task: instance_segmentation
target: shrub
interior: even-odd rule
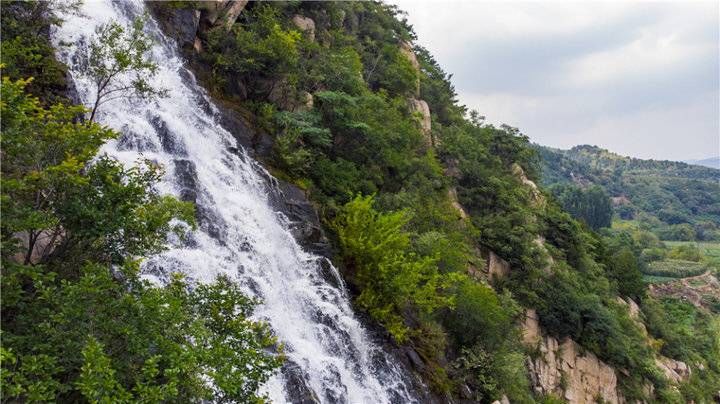
[[[452,305],[452,299],[441,293],[447,286],[448,279],[438,274],[435,257],[419,257],[410,251],[410,238],[408,233],[402,230],[409,220],[407,212],[379,213],[373,209],[373,198],[358,196],[344,206],[332,226],[337,232],[342,250],[343,260],[351,272],[352,280],[361,289],[357,300],[358,304],[380,323],[399,341],[404,341],[408,336],[409,329],[404,322],[402,314],[408,309],[413,309],[423,314],[429,314],[440,308]]]

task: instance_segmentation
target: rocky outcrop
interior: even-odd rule
[[[30,234],[26,231],[18,232],[13,235],[14,239],[19,241],[20,251],[13,256],[13,261],[20,264],[37,264],[43,262],[46,258],[52,254],[65,238],[66,234],[60,229],[54,230],[44,230],[34,235],[34,240],[31,252],[30,250]],[[26,258],[30,259],[26,262]],[[28,252],[30,253],[28,258]]]
[[[676,384],[689,379],[692,373],[691,368],[686,363],[662,356],[659,356],[655,362],[658,367],[670,381]]]
[[[419,79],[420,75],[420,66],[416,56],[412,49],[412,45],[407,42],[403,41],[400,44],[400,51],[410,62],[417,74],[417,78],[414,91],[414,95],[408,99],[408,103],[410,112],[418,115],[419,119],[418,123],[426,144],[429,148],[435,145],[432,137],[431,126],[431,119],[430,108],[426,101],[418,98],[420,94],[420,83]]]
[[[419,76],[420,65],[414,52],[411,44],[405,41],[400,41],[400,52],[408,59],[415,70],[418,73],[416,81],[415,96],[419,96],[420,85],[420,81]]]
[[[314,206],[309,200],[305,192],[300,188],[287,182],[279,180],[274,180],[278,182],[270,191],[271,201],[274,207],[283,213],[288,218],[290,231],[301,246],[315,254],[330,258],[332,254],[332,250],[329,242],[323,230],[317,213]]]
[[[200,28],[204,31],[221,26],[228,30],[232,27],[236,20],[247,4],[249,0],[207,0],[198,2],[197,8],[201,11],[201,24]]]
[[[510,274],[511,268],[509,263],[503,259],[493,252],[489,251],[486,262],[486,266],[488,274],[488,277],[492,280],[498,280],[502,279],[506,277]]]
[[[542,334],[537,313],[533,310],[528,310],[523,324],[523,341],[532,348],[537,349],[537,357],[528,360],[528,366],[530,373],[532,385],[537,394],[553,394],[563,398],[570,403],[594,403],[600,401],[608,403],[620,403],[624,401],[617,387],[617,378],[614,369],[600,360],[593,354],[589,352],[583,352],[580,346],[568,337],[559,342],[556,338]]]
[[[460,219],[467,219],[469,216],[465,210],[459,202],[456,188],[452,187],[448,189],[448,197],[450,201],[451,205],[458,213]]]
[[[155,15],[161,29],[169,36],[175,40],[180,48],[184,50],[193,48],[198,37],[196,37],[200,21],[201,11],[189,8],[175,8],[163,7],[162,2],[148,2],[148,6]]]
[[[426,101],[414,98],[408,99],[410,112],[418,115],[419,119],[418,124],[426,145],[429,147],[433,146],[433,142],[431,130],[431,118],[429,106]]]
[[[311,18],[300,15],[294,15],[292,18],[292,23],[299,29],[304,32],[311,41],[314,41],[315,37],[315,22]]]
[[[527,176],[523,168],[517,163],[512,163],[512,171],[520,180],[523,184],[529,188],[532,196],[535,203],[540,205],[545,201],[537,185],[531,180]]]

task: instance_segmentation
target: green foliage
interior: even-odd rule
[[[661,354],[693,365],[690,380],[680,385],[680,390],[685,400],[694,400],[698,402],[710,402],[720,386],[720,321],[717,317],[693,306],[692,304],[671,298],[658,299],[647,299],[643,302],[642,310],[646,318],[646,324],[651,335],[659,340],[661,344]]]
[[[674,259],[698,262],[703,259],[703,255],[697,245],[693,244],[685,244],[683,245],[679,245],[671,249],[668,255],[669,258]]]
[[[299,44],[301,40],[300,31],[284,28],[279,17],[279,9],[267,4],[260,4],[244,14],[245,24],[235,24],[230,34],[221,29],[211,31],[207,39],[208,51],[203,53],[204,61],[212,67],[214,75],[213,79],[219,84],[251,96],[255,94],[263,96],[267,96],[273,88],[266,88],[254,81],[275,79],[285,76],[291,84],[297,82],[298,76],[297,70],[300,53]]]
[[[279,363],[280,358],[263,351],[274,343],[266,326],[246,320],[254,303],[241,295],[237,287],[226,279],[219,279],[216,284],[202,286],[192,291],[178,278],[165,287],[155,287],[137,278],[137,267],[129,263],[121,270],[123,281],[116,280],[106,266],[91,263],[79,270],[75,280],[41,268],[7,264],[3,285],[4,346],[17,357],[20,367],[3,362],[7,386],[12,386],[12,397],[29,398],[43,384],[47,399],[68,400],[80,393],[90,401],[121,402],[208,399],[212,398],[243,401],[257,399],[256,390]],[[20,284],[31,285],[33,293],[16,290]],[[214,382],[215,390],[206,384],[205,376]],[[8,294],[17,294],[19,298],[7,300]]]
[[[35,79],[27,83],[27,91],[40,98],[48,105],[60,101],[67,101],[64,92],[66,88],[66,68],[54,58],[54,50],[49,40],[50,27],[61,22],[53,10],[60,9],[71,11],[76,6],[76,2],[41,1],[32,1],[22,2],[4,2],[0,26],[2,40],[0,44],[0,62],[2,66],[3,75],[13,81],[33,76]]]
[[[626,247],[614,253],[606,263],[606,271],[609,278],[616,282],[617,288],[620,295],[632,298],[636,300],[642,299],[645,294],[645,288],[637,257],[630,249]]]
[[[575,218],[587,224],[591,229],[596,230],[605,227],[610,227],[613,213],[612,207],[610,199],[602,188],[598,186],[593,186],[585,190],[575,186],[564,184],[551,186],[549,190],[554,194],[563,208]]]
[[[192,288],[176,277],[166,286],[158,287],[140,278],[137,258],[163,250],[168,231],[181,234],[194,223],[194,206],[151,191],[160,173],[155,166],[126,168],[105,155],[92,160],[103,142],[117,134],[96,124],[75,121],[84,109],[57,104],[46,108],[23,91],[26,82],[2,79],[2,221],[0,231],[2,239],[2,382],[3,398],[10,401],[183,402],[203,400],[261,402],[257,390],[279,364],[283,356],[266,351],[276,344],[265,324],[248,320],[255,303],[242,295],[237,285],[222,277],[212,284]]]
[[[150,80],[157,73],[158,67],[147,55],[152,45],[152,41],[143,30],[146,17],[138,17],[133,22],[132,26],[127,28],[114,22],[97,27],[95,34],[90,43],[87,65],[83,73],[91,79],[95,87],[96,96],[90,113],[89,122],[93,121],[99,107],[106,103],[119,98],[139,98],[146,99],[166,95],[166,90],[153,87]],[[127,83],[118,79],[123,76],[132,76]]]
[[[361,292],[357,299],[358,304],[366,310],[379,322],[385,326],[395,339],[402,342],[406,340],[410,331],[400,314],[410,307],[422,314],[427,315],[442,307],[447,307],[453,305],[453,300],[442,293],[452,279],[439,275],[434,257],[419,257],[410,251],[410,235],[402,230],[409,220],[406,212],[382,214],[374,210],[372,197],[358,197],[344,206],[333,225],[338,235],[345,263],[352,272],[352,279],[360,287]]]
[[[507,302],[503,302],[491,288],[468,279],[458,285],[455,295],[455,308],[444,317],[443,322],[448,330],[455,338],[458,346],[470,347],[480,344],[491,352],[501,346],[513,331],[514,326],[512,319],[518,313],[512,312],[512,304],[509,308]]]
[[[381,88],[387,90],[390,94],[399,95],[413,95],[416,91],[418,80],[418,76],[415,68],[410,61],[395,44],[387,44],[382,47],[378,53],[375,65],[367,73],[365,78],[371,88]]]
[[[518,304],[537,308],[546,331],[559,337],[570,337],[611,365],[632,375],[619,379],[627,398],[647,400],[642,389],[648,381],[656,387],[658,399],[675,397],[655,367],[652,348],[617,296],[646,299],[641,274],[651,254],[665,247],[651,232],[676,231],[683,237],[714,237],[717,206],[712,173],[672,163],[624,159],[596,148],[581,147],[565,153],[530,147],[527,137],[514,127],[485,125],[483,116],[458,104],[450,78],[425,49],[414,48],[420,67],[417,73],[402,47],[414,34],[395,7],[377,2],[273,2],[253,5],[243,12],[229,34],[220,28],[207,34],[198,72],[213,71],[210,81],[226,100],[250,100],[262,130],[274,136],[273,168],[289,179],[304,184],[339,242],[344,270],[359,307],[387,329],[396,340],[413,347],[427,365],[422,372],[426,382],[441,393],[458,392],[463,382],[472,388],[476,400],[494,400],[507,393],[513,402],[531,402],[517,335],[511,331]],[[481,251],[491,250],[511,264],[511,275],[500,284],[513,292],[499,295],[466,272],[482,277]],[[427,147],[406,99],[416,95],[418,83],[420,96],[431,107],[433,147]],[[538,154],[544,157],[546,183],[570,183],[574,174],[586,188],[563,187],[556,199],[528,182],[539,183]],[[623,196],[627,188],[629,203],[621,199],[617,213],[636,224],[638,229],[608,230],[612,208],[608,196]],[[293,15],[307,16],[315,21],[314,41],[290,25]],[[469,217],[458,211],[458,201]],[[659,219],[655,212],[667,208]],[[312,108],[305,103],[312,94]],[[688,184],[686,176],[699,180]]]
[[[518,150],[527,139],[508,129],[499,130],[491,126],[466,124],[462,127],[448,128],[443,135],[441,154],[446,159],[455,160],[460,173],[457,183],[460,202],[471,214],[473,223],[480,231],[480,243],[488,247],[519,268],[527,268],[539,266],[542,260],[542,255],[534,241],[534,234],[538,233],[537,223],[533,220],[533,208],[529,189],[523,186],[519,177],[511,170],[510,165],[518,161],[529,164],[531,158]]]
[[[651,275],[675,278],[682,278],[700,275],[707,271],[709,267],[707,265],[691,261],[668,259],[669,260],[658,261],[650,263],[644,273]]]
[[[584,145],[565,151],[536,146],[543,160],[543,181],[546,185],[579,183],[600,186],[611,196],[621,197],[620,204],[614,210],[624,219],[636,219],[664,240],[713,240],[717,235],[717,227],[720,223],[720,189],[718,183],[718,170],[676,162],[648,160],[623,157],[597,147]]]

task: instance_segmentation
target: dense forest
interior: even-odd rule
[[[652,232],[663,240],[700,241],[720,240],[720,170],[678,162],[649,160],[624,157],[594,146],[577,146],[569,150],[559,150],[535,145],[536,149],[541,157],[544,184],[553,187],[561,193],[571,189],[575,192],[595,186],[600,188],[612,199],[614,212],[619,220],[635,221],[644,229]]]
[[[526,363],[540,354],[539,348],[524,344],[520,325],[528,308],[536,310],[543,332],[558,339],[569,338],[614,369],[623,398],[653,402],[711,402],[720,388],[720,322],[716,314],[677,299],[654,297],[643,281],[644,247],[629,230],[595,231],[609,225],[607,197],[624,196],[631,201],[615,214],[645,222],[659,233],[690,227],[694,239],[716,239],[720,201],[716,171],[681,164],[624,159],[581,146],[571,154],[533,146],[517,128],[491,125],[459,103],[450,77],[424,48],[412,45],[415,35],[396,7],[377,2],[249,2],[234,19],[211,17],[202,2],[151,2],[151,9],[165,31],[177,39],[192,69],[218,103],[248,120],[270,143],[248,145],[272,174],[303,189],[316,206],[334,249],[334,260],[349,285],[355,304],[393,345],[412,348],[423,364],[414,370],[443,401],[491,402],[505,396],[513,402],[563,402],[564,397],[535,390]],[[3,401],[122,402],[184,402],[211,399],[223,402],[262,402],[257,389],[283,361],[282,347],[264,323],[249,320],[254,304],[226,279],[194,288],[179,277],[160,287],[141,279],[140,259],[164,249],[168,232],[182,235],[193,228],[197,216],[192,204],[153,191],[159,168],[151,164],[128,168],[110,158],[96,156],[101,144],[119,134],[92,121],[90,112],[70,102],[64,67],[55,59],[48,35],[50,25],[63,22],[43,1],[2,4],[2,379]],[[660,356],[690,364],[692,375],[680,381],[670,380],[657,365]],[[487,274],[489,257],[497,257],[511,269],[501,277]],[[640,313],[632,314],[628,300],[639,305]],[[566,184],[550,190],[535,184]]]

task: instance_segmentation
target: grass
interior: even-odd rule
[[[674,281],[678,279],[679,278],[663,276],[649,275],[644,275],[642,280],[646,283],[654,283],[652,284],[666,283]]]

